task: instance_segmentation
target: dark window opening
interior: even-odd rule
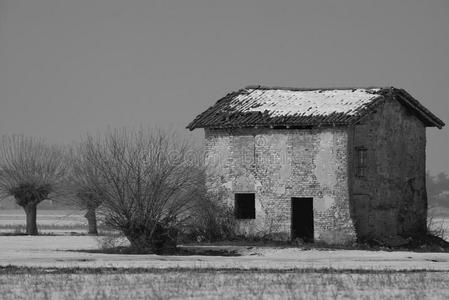
[[[253,193],[238,193],[236,194],[235,195],[235,217],[238,219],[254,219],[256,218],[255,211],[255,194]]]
[[[367,149],[363,147],[357,147],[356,150],[356,176],[358,177],[362,177],[366,176],[367,164]]]

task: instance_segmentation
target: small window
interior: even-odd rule
[[[238,193],[236,194],[235,195],[235,217],[238,219],[255,219],[255,194],[253,193]]]
[[[367,149],[364,147],[357,147],[356,150],[356,176],[358,177],[362,177],[366,176],[367,164]]]

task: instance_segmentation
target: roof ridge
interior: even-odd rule
[[[253,85],[249,85],[245,87],[245,89],[249,89],[270,90],[278,90],[299,91],[316,91],[321,90],[325,91],[330,90],[352,90],[363,89],[367,90],[374,89],[390,89],[395,87],[390,86],[386,87],[378,86],[372,86],[364,87],[360,86],[346,87],[326,87],[304,88],[295,87],[275,86]]]

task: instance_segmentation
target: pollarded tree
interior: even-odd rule
[[[97,224],[97,220],[96,211],[101,204],[101,197],[92,192],[88,190],[82,190],[80,189],[77,194],[77,198],[79,199],[79,205],[86,210],[86,214],[84,215],[88,222],[88,234],[93,235],[97,235],[98,233]]]
[[[96,194],[98,193],[98,189],[93,188],[89,179],[94,178],[98,176],[95,167],[86,160],[85,148],[82,144],[72,148],[70,159],[70,173],[68,183],[69,189],[71,192],[71,197],[68,197],[75,205],[81,209],[86,210],[85,218],[88,220],[88,234],[94,235],[98,235],[97,224],[97,214],[96,212],[102,201],[102,195]]]
[[[17,204],[23,208],[26,214],[26,233],[30,235],[37,235],[36,210],[39,203],[44,200],[57,198],[64,189],[64,181],[67,169],[65,156],[60,147],[47,144],[43,139],[13,135],[1,137],[0,152],[0,194],[4,197],[13,196]]]
[[[102,204],[99,211],[104,217],[106,225],[121,231],[130,242],[132,247],[141,252],[153,252],[157,253],[172,248],[176,245],[176,235],[180,225],[190,216],[189,211],[194,203],[195,196],[202,182],[202,170],[197,163],[202,159],[197,157],[199,153],[192,148],[188,143],[180,140],[174,135],[158,130],[141,130],[134,132],[123,129],[108,132],[99,138],[88,137],[82,142],[84,159],[94,168],[95,172],[88,172],[87,180],[90,186],[90,190],[102,196]]]

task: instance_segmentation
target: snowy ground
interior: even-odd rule
[[[37,221],[40,232],[51,233],[51,232],[60,233],[65,230],[66,232],[87,229],[87,222],[83,215],[83,211],[77,210],[37,210]],[[26,221],[25,214],[23,210],[0,210],[0,232],[19,232],[24,231]]]
[[[73,232],[80,233],[85,233],[86,229],[85,219],[80,211],[46,211],[40,210],[38,216],[38,224],[46,226],[39,231],[43,233],[53,233],[57,236],[0,236],[0,265],[55,267],[120,267],[171,268],[175,267],[192,268],[235,268],[244,269],[253,268],[276,269],[306,268],[369,269],[389,269],[400,270],[404,269],[441,270],[449,270],[449,253],[385,252],[381,251],[339,250],[304,250],[297,248],[243,247],[233,246],[229,247],[242,255],[237,257],[197,256],[167,256],[145,255],[104,254],[80,252],[75,250],[90,250],[99,248],[99,243],[97,237],[85,236],[72,236]],[[22,211],[0,211],[0,232],[14,232],[14,225],[24,225],[25,217]],[[433,221],[435,228],[449,228],[449,220],[440,218]]]
[[[100,240],[96,237],[73,235],[73,232],[85,233],[87,228],[81,211],[41,211],[38,217],[41,233],[54,233],[50,236],[0,236],[0,266],[39,267],[30,269],[0,268],[0,299],[154,299],[204,299],[371,299],[448,299],[449,295],[449,253],[430,253],[342,250],[307,250],[291,247],[279,247],[219,246],[237,252],[242,256],[169,256],[110,254],[92,253],[77,251],[99,249]],[[10,212],[0,211],[0,232],[17,232],[16,226],[23,230],[25,219],[22,211]],[[437,230],[448,228],[448,219],[436,219],[433,224]],[[88,268],[79,270],[73,267]],[[117,269],[102,269],[112,267]],[[435,270],[443,272],[429,272]]]
[[[0,266],[12,265],[19,266],[59,268],[64,267],[108,267],[131,268],[228,268],[247,269],[251,268],[270,269],[310,268],[369,269],[408,270],[412,269],[429,270],[444,270],[449,271],[449,253],[386,252],[382,251],[341,250],[302,250],[298,248],[241,247],[234,246],[230,247],[237,250],[243,255],[238,257],[204,256],[174,256],[140,255],[108,254],[79,252],[73,250],[86,249],[98,249],[98,243],[96,237],[86,236],[0,236]]]

